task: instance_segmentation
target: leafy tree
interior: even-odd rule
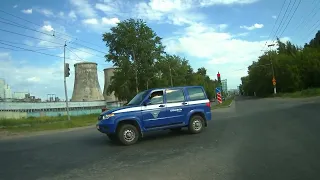
[[[252,63],[248,68],[248,76],[241,78],[242,84],[240,85],[241,91],[244,95],[253,95],[255,94],[262,97],[271,95],[273,92],[273,86],[271,82],[272,76],[272,66],[268,65],[268,62],[272,62],[273,67],[277,83],[277,92],[292,92],[310,88],[320,87],[320,31],[318,31],[314,38],[310,42],[305,44],[303,48],[294,45],[289,41],[285,43],[277,39],[278,47],[276,51],[270,51],[259,57],[257,61]]]
[[[132,97],[133,92],[124,94],[123,90],[120,88],[125,88],[128,90],[136,89],[135,93],[139,92],[139,89],[143,89],[148,77],[153,75],[155,60],[160,59],[161,54],[164,52],[164,47],[161,42],[161,38],[149,27],[146,24],[143,20],[128,19],[117,24],[116,27],[111,28],[111,32],[105,33],[103,35],[103,40],[109,49],[108,53],[105,57],[108,62],[113,62],[114,65],[120,69],[114,74],[113,80],[108,91],[109,92],[115,91],[115,92],[120,100],[126,100]],[[116,84],[123,84],[123,86],[116,86]],[[134,81],[132,81],[132,77],[134,77]]]

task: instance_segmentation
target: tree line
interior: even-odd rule
[[[248,75],[241,78],[240,92],[244,95],[266,97],[272,95],[273,91],[272,77],[273,79],[272,66],[275,75],[277,92],[282,93],[289,93],[310,88],[320,88],[320,31],[318,31],[313,39],[302,47],[292,44],[290,41],[282,42],[277,38],[277,46],[278,46],[276,50],[269,50],[259,57],[257,61],[252,63],[248,68]]]
[[[108,93],[114,92],[117,98],[122,101],[127,101],[134,97],[136,93],[147,89],[159,87],[181,86],[192,85],[203,85],[210,99],[214,97],[215,93],[215,89],[218,85],[217,80],[210,79],[205,68],[201,67],[195,71],[190,65],[187,59],[176,55],[165,53],[165,46],[161,43],[162,38],[157,35],[142,19],[129,19],[120,22],[108,32],[103,34],[103,40],[109,49],[108,53],[105,57],[107,62],[112,62],[117,69],[115,70],[114,75],[111,79],[111,83],[108,89]]]

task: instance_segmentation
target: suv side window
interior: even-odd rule
[[[150,102],[152,105],[157,104],[163,104],[164,102],[163,91],[161,90],[162,91],[157,91],[151,92],[153,93],[149,96]]]
[[[206,99],[205,95],[202,89],[203,88],[197,87],[193,87],[191,88],[187,88],[187,89],[189,96],[189,97],[191,101],[198,100],[202,100]]]
[[[183,93],[182,89],[167,89],[166,92],[166,97],[167,103],[183,102],[185,101],[184,91]]]

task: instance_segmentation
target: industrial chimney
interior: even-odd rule
[[[107,90],[109,86],[111,83],[111,78],[114,74],[115,68],[108,68],[104,69],[104,71],[105,81],[103,95],[106,101],[111,102],[117,101],[119,100],[115,97],[114,92],[113,92],[109,94],[108,92],[107,94]]]
[[[75,75],[74,88],[72,97],[71,101],[97,101],[104,100],[100,87],[97,74],[97,63],[89,62],[80,62],[82,63],[77,63],[73,66],[75,66]]]

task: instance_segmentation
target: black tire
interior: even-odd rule
[[[195,115],[193,116],[192,116],[189,122],[188,129],[190,133],[195,134],[202,132],[203,128],[205,127],[205,123],[204,119],[200,116],[199,115]]]
[[[108,138],[112,141],[117,142],[118,140],[118,138],[116,134],[107,134]]]
[[[134,126],[130,124],[122,124],[117,133],[117,136],[121,144],[126,145],[130,145],[135,144],[138,140],[140,135],[138,129]]]

